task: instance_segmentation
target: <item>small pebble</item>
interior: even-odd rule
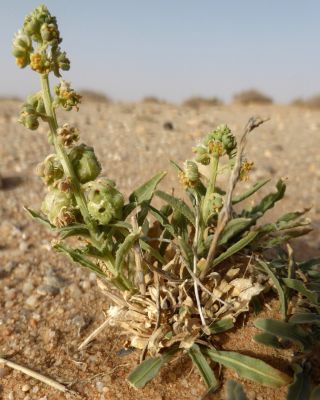
[[[90,281],[86,280],[82,282],[81,281],[80,285],[82,289],[86,291],[90,289],[91,285]]]
[[[72,283],[69,287],[70,294],[73,298],[78,300],[79,298],[80,300],[80,296],[81,298],[83,294],[79,287],[76,285],[78,284]]]
[[[19,250],[23,252],[26,252],[28,250],[29,246],[29,245],[26,241],[22,241],[19,245]]]
[[[41,295],[39,296],[44,296],[48,295],[55,296],[58,294],[59,294],[60,290],[58,287],[44,284],[45,285],[40,285],[37,289],[37,294]]]
[[[38,295],[36,295],[34,294],[27,298],[25,303],[28,307],[33,308],[38,305],[38,301],[39,299]]]
[[[24,392],[28,392],[31,388],[28,384],[26,384],[22,386],[21,390]]]
[[[97,381],[96,384],[97,391],[100,393],[103,393],[104,385],[104,383],[100,381]]]
[[[32,282],[31,281],[27,281],[23,284],[22,291],[23,293],[27,295],[30,295],[33,290],[34,290],[34,286]]]

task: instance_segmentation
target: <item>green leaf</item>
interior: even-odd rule
[[[130,194],[129,199],[130,203],[136,203],[141,204],[142,202],[146,202],[150,201],[153,196],[155,190],[157,186],[167,173],[163,171],[157,174],[138,188],[132,193]]]
[[[178,236],[178,241],[181,251],[182,255],[187,263],[191,268],[193,261],[193,252],[191,247],[183,238],[179,237]]]
[[[320,324],[320,314],[312,313],[294,313],[289,320],[289,323],[294,324]]]
[[[165,192],[157,190],[154,194],[169,204],[174,210],[179,212],[180,213],[185,217],[194,225],[195,225],[195,220],[194,215],[192,211],[186,203],[182,200],[170,195]]]
[[[166,264],[166,263],[165,259],[161,256],[159,252],[143,240],[141,239],[140,238],[139,243],[140,245],[143,250],[149,253],[162,264]]]
[[[217,389],[219,387],[219,383],[216,378],[214,373],[203,354],[202,353],[199,346],[196,344],[192,344],[194,345],[190,348],[188,352],[194,364],[197,368],[200,374],[210,391]]]
[[[86,225],[84,224],[74,224],[76,225],[72,225],[64,227],[57,229],[60,234],[61,239],[64,239],[68,237],[75,236],[90,236],[90,233]]]
[[[244,214],[245,217],[252,218],[256,220],[261,217],[268,210],[273,207],[275,203],[283,198],[286,188],[286,187],[285,183],[281,180],[279,180],[276,185],[277,190],[275,193],[271,193],[263,198],[259,204],[253,207],[248,211],[245,211]]]
[[[228,380],[226,384],[226,400],[247,400],[247,398],[243,388],[242,385],[233,380]]]
[[[63,253],[67,255],[75,262],[90,270],[95,273],[99,276],[105,278],[106,276],[101,269],[82,254],[80,250],[75,250],[61,243],[57,243],[52,247],[56,250],[61,253]]]
[[[310,349],[311,345],[311,341],[305,333],[299,330],[296,326],[286,322],[272,319],[263,319],[261,318],[254,321],[254,325],[258,328],[263,330],[270,334],[289,340],[298,344],[306,350]]]
[[[214,322],[209,325],[210,332],[213,334],[218,334],[224,332],[233,328],[234,327],[234,323],[232,319],[230,318],[225,318],[227,319],[223,319]]]
[[[294,364],[293,368],[295,372],[294,377],[294,382],[289,385],[286,400],[301,400],[303,399],[308,400],[310,395],[311,391],[310,377],[308,372],[303,369],[300,365]]]
[[[138,389],[143,387],[158,374],[160,370],[164,365],[166,363],[171,359],[173,355],[176,350],[170,350],[161,356],[147,359],[137,366],[129,375],[127,379],[132,386]]]
[[[319,400],[320,398],[320,385],[316,386],[312,391],[311,396],[309,400]]]
[[[56,227],[52,224],[51,224],[47,218],[46,218],[41,214],[40,213],[26,207],[24,207],[24,209],[33,219],[49,228],[54,230]]]
[[[173,228],[170,224],[167,217],[162,213],[152,206],[150,204],[149,208],[150,212],[156,219],[161,225],[161,226],[165,228],[169,231],[172,236],[174,236],[175,233]]]
[[[267,274],[272,281],[278,293],[280,302],[280,310],[283,318],[285,319],[287,314],[287,301],[285,293],[277,277],[267,263],[261,260],[258,261],[259,264]]]
[[[125,258],[139,237],[140,236],[140,232],[131,232],[120,245],[116,253],[115,263],[115,267],[117,271],[121,271]]]
[[[218,244],[220,245],[224,245],[225,244],[231,239],[238,234],[242,232],[248,228],[252,223],[252,220],[248,218],[238,217],[240,218],[235,218],[230,220],[221,234]]]
[[[212,349],[205,349],[204,353],[214,361],[236,371],[240,377],[255,381],[263,385],[274,387],[278,387],[286,385],[292,381],[292,378],[286,374],[272,367],[266,363],[258,359],[254,358],[234,352],[228,351],[219,351]]]
[[[306,272],[307,271],[317,269],[315,268],[320,267],[320,257],[316,257],[318,258],[313,258],[299,264],[299,267],[301,270]]]
[[[277,221],[277,223],[286,222],[286,223],[289,222],[293,221],[300,217],[310,210],[310,208],[307,208],[301,211],[291,212],[287,213],[280,217]]]
[[[318,303],[318,295],[317,293],[310,290],[305,286],[303,282],[297,279],[286,278],[282,278],[283,282],[290,288],[296,291],[297,291],[307,298],[312,303],[317,305]]]
[[[262,187],[270,181],[270,178],[265,178],[256,182],[251,188],[237,196],[234,196],[232,200],[232,204],[236,204],[246,199],[256,192]]]
[[[213,267],[214,267],[234,254],[240,251],[241,250],[253,241],[257,236],[259,232],[257,231],[251,231],[243,238],[231,246],[224,252],[217,257],[214,261],[213,263]]]
[[[266,332],[262,332],[264,333],[259,333],[254,336],[253,339],[258,343],[275,348],[279,349],[283,349],[283,347],[276,336]]]
[[[312,231],[312,227],[298,227],[300,228],[291,229],[282,231],[272,236],[271,235],[264,240],[262,238],[261,242],[262,246],[267,249],[270,248],[274,248],[272,247],[278,246],[283,243],[285,243],[294,238],[302,236],[307,234]],[[264,234],[265,226],[261,227],[260,231],[263,235]]]

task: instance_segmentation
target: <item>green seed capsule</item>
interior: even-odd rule
[[[41,207],[41,211],[46,215],[51,223],[56,226],[60,227],[69,225],[76,222],[77,211],[74,205],[74,201],[72,195],[69,193],[61,192],[57,189],[53,189],[48,192],[43,202]]]
[[[199,173],[198,167],[196,163],[190,160],[187,160],[185,163],[185,175],[188,180],[193,184],[196,184],[198,181],[200,176]]]
[[[207,147],[206,147],[202,145],[199,145],[194,148],[193,147],[193,152],[196,154],[195,159],[198,162],[204,165],[209,165],[210,163],[210,155],[209,155]]]
[[[122,209],[124,205],[124,199],[122,194],[115,188],[115,183],[105,178],[101,178],[93,182],[90,182],[87,186],[88,210],[91,216],[101,224],[107,224],[113,219],[121,219],[122,215]]]
[[[57,155],[53,154],[49,154],[43,162],[38,165],[36,169],[36,174],[41,177],[46,185],[52,185],[64,176],[64,173],[63,168],[59,159],[58,159]]]
[[[81,183],[86,183],[93,180],[97,178],[101,171],[101,166],[95,155],[93,148],[85,145],[86,144],[82,144],[75,147],[70,151],[69,156],[73,166],[78,178]]]

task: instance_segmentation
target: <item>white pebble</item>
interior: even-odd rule
[[[21,390],[24,392],[28,392],[30,390],[30,386],[27,384],[26,384],[22,386]]]

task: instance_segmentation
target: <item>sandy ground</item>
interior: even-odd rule
[[[192,400],[201,398],[206,388],[186,357],[163,370],[159,376],[143,390],[137,391],[128,386],[125,377],[138,359],[138,354],[124,355],[121,350],[125,340],[115,328],[108,328],[92,345],[79,352],[77,347],[87,335],[102,322],[109,303],[97,288],[94,276],[70,263],[63,257],[50,251],[50,242],[54,235],[28,218],[23,209],[24,204],[38,209],[44,194],[43,184],[33,173],[34,168],[50,151],[44,126],[37,132],[31,132],[16,123],[20,102],[1,100],[0,105],[0,172],[3,186],[0,192],[0,354],[64,383],[74,383],[72,388],[80,393],[82,399]],[[169,174],[161,187],[169,189],[179,185],[174,171],[170,170],[169,159],[183,162],[186,157],[192,157],[191,148],[205,133],[220,123],[226,123],[236,132],[240,132],[249,117],[258,114],[272,119],[250,137],[247,152],[248,159],[254,161],[256,166],[251,175],[251,180],[271,175],[272,181],[262,195],[275,184],[277,178],[286,176],[288,184],[287,195],[280,206],[268,213],[268,218],[290,210],[313,206],[309,214],[313,221],[314,231],[308,238],[299,239],[295,242],[296,258],[320,255],[319,229],[320,225],[320,153],[319,149],[320,111],[309,111],[287,106],[227,106],[204,108],[199,111],[166,104],[121,104],[87,103],[82,106],[79,113],[63,113],[61,122],[69,121],[79,128],[84,142],[94,146],[103,166],[104,175],[116,180],[119,188],[128,195],[132,189],[159,170],[168,170]],[[19,373],[0,366],[0,399],[51,400],[71,398]],[[245,327],[224,337],[225,349],[237,349],[246,354],[256,354],[286,371],[287,363],[281,353],[258,346],[251,339],[256,331],[250,319]],[[249,400],[281,400],[285,395],[285,391],[259,387],[247,381],[243,381]],[[224,376],[240,380],[229,371]],[[212,399],[224,399],[222,391]]]

